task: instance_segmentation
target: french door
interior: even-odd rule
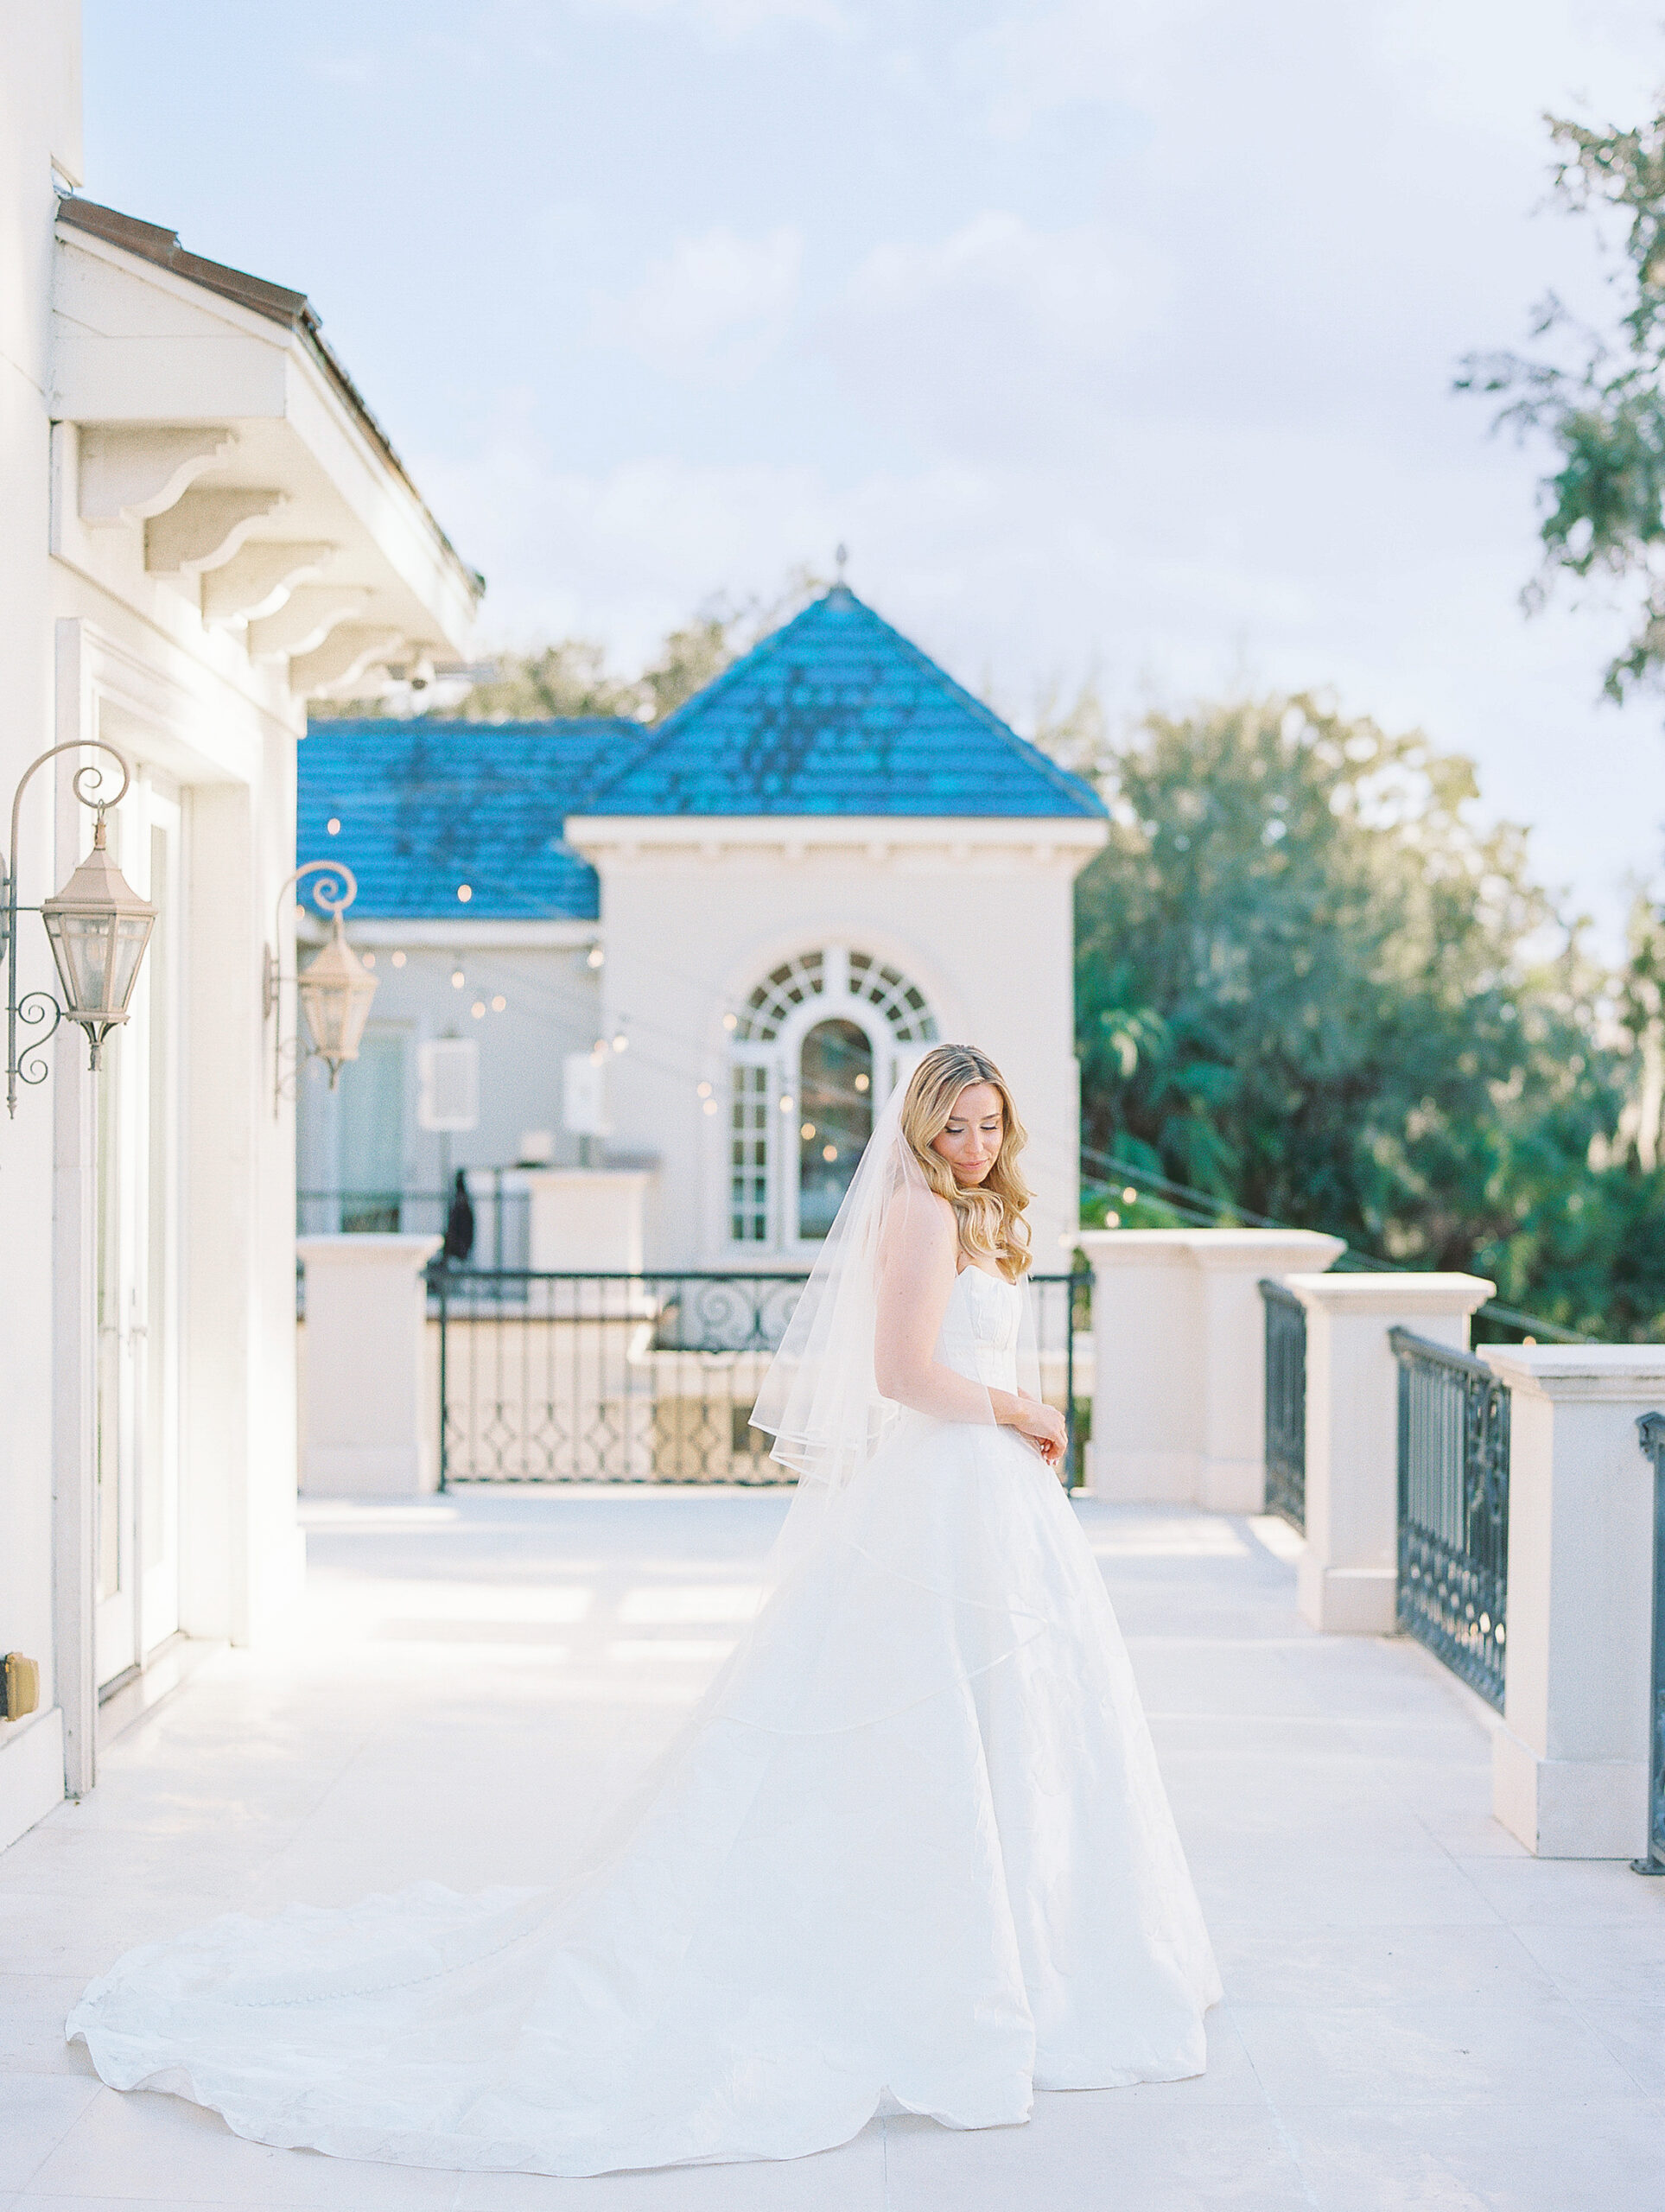
[[[97,1082],[95,1285],[98,1357],[95,1449],[97,1548],[96,1671],[101,1689],[127,1674],[179,1628],[180,1282],[181,1193],[181,1094],[184,867],[181,798],[175,788],[143,771],[109,825],[118,864],[129,881],[160,909],[127,1022],[106,1039]]]

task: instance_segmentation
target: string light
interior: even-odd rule
[[[603,965],[605,956],[602,947],[599,944],[594,944],[590,948],[587,956],[586,965],[592,969],[598,969]]]
[[[453,971],[450,981],[453,988],[460,990],[465,987],[465,972],[460,968]]]
[[[628,1036],[621,1031],[612,1039],[612,1048],[614,1052],[621,1054],[628,1049],[629,1040]]]
[[[826,1162],[832,1162],[836,1160],[838,1155],[836,1145],[829,1144],[823,1147],[822,1156]]]
[[[702,1081],[696,1087],[696,1096],[702,1099],[709,1099],[712,1095],[712,1086],[709,1082]]]
[[[493,1011],[500,1013],[506,1009],[506,999],[502,994],[495,995],[491,1001]]]
[[[327,823],[327,833],[333,837],[340,835],[341,828],[341,823],[339,817],[330,817]]]
[[[459,901],[466,904],[471,900],[473,894],[472,887],[466,882],[458,886],[457,897]]]
[[[1130,1205],[1137,1202],[1138,1192],[1134,1186],[1125,1186],[1122,1192],[1122,1198],[1124,1204]]]
[[[859,1092],[865,1092],[870,1088],[870,1078],[866,1073],[857,1073],[854,1078],[854,1087]]]
[[[703,1110],[706,1115],[710,1116],[715,1115],[718,1110],[717,1103],[715,1098],[707,1098],[703,1103]]]
[[[401,950],[394,951],[391,956],[391,965],[397,969],[403,968],[406,963],[406,954]]]
[[[483,1018],[487,1011],[485,1001],[476,1000],[473,1004],[470,1010],[473,1017],[477,1020]]]
[[[722,1015],[722,1025],[726,1031],[732,1033],[738,1027],[738,1017],[731,1012]]]
[[[791,1094],[781,1095],[778,1102],[779,1110],[785,1114],[789,1114],[794,1109],[795,1101]]]
[[[368,951],[360,956],[364,966],[367,969],[374,969],[377,963],[377,955],[372,951]]]
[[[813,1139],[817,1133],[816,1125],[809,1122],[801,1124],[800,1137],[806,1141]]]

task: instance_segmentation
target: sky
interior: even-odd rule
[[[187,247],[304,290],[458,549],[486,575],[483,649],[585,633],[630,668],[713,593],[772,599],[801,563],[826,573],[842,540],[858,592],[1023,728],[1045,696],[1095,679],[1115,717],[1240,690],[1311,688],[1477,760],[1485,813],[1531,825],[1535,869],[1617,950],[1632,883],[1665,875],[1665,698],[1602,705],[1599,675],[1623,631],[1617,610],[1557,594],[1528,620],[1542,453],[1490,434],[1487,404],[1450,390],[1465,353],[1526,343],[1531,304],[1550,289],[1600,316],[1607,275],[1592,229],[1550,207],[1545,110],[1608,123],[1640,120],[1665,80],[1665,10],[1619,0],[286,0],[283,8],[227,9],[222,0],[85,0],[86,194],[178,231]]]

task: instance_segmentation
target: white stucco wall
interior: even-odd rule
[[[0,662],[6,669],[6,710],[0,721],[0,822],[9,814],[10,793],[29,762],[53,741],[52,586],[47,560],[49,428],[44,398],[48,375],[54,162],[67,179],[79,175],[79,9],[73,0],[39,0],[39,4],[6,10],[0,29]],[[54,1104],[49,1090],[28,1091],[14,1122],[0,1118],[0,1186],[9,1263],[0,1277],[0,1387],[6,1411],[0,1436],[0,1649],[19,1649],[41,1662],[41,1718],[17,1727],[0,1723],[0,1847],[34,1821],[62,1791],[63,1772],[54,1628],[52,1448],[54,1412],[52,1266]],[[37,792],[22,829],[23,898],[35,900],[54,859],[50,789]],[[24,987],[47,984],[51,968],[37,917],[28,917],[22,971]]]
[[[247,630],[214,618],[194,569],[148,559],[149,520],[183,493],[153,481],[137,507],[102,512],[86,500],[85,433],[142,465],[161,423],[192,425],[202,386],[232,367],[276,364],[273,404],[257,424],[209,411],[206,443],[235,454],[299,543],[330,536],[366,575],[385,572],[384,596],[412,638],[441,634],[469,595],[454,555],[431,615],[421,602],[435,526],[290,325],[194,295],[187,281],[58,221],[57,189],[79,180],[79,21],[73,0],[44,0],[0,15],[0,645],[9,678],[0,733],[0,822],[28,764],[54,745],[115,744],[135,771],[134,791],[111,823],[111,852],[143,893],[157,838],[175,837],[179,874],[164,894],[180,989],[148,1057],[136,1042],[158,964],[154,945],[135,1001],[135,1027],[105,1044],[125,1103],[100,1128],[83,1032],[67,1024],[47,1049],[48,1077],[0,1126],[0,1185],[9,1264],[0,1285],[0,1644],[41,1661],[44,1709],[20,1729],[0,1724],[0,1846],[97,1775],[98,1689],[120,1670],[112,1647],[142,1660],[173,1634],[251,1641],[298,1592],[303,1560],[295,1499],[294,1114],[273,1098],[273,1028],[262,1012],[261,976],[269,942],[293,976],[292,922],[274,906],[294,864],[296,747],[304,717],[289,663],[251,654]],[[178,1466],[176,1605],[175,1524],[165,1514],[129,1527],[121,1581],[136,1593],[133,1631],[98,1644],[97,1408],[99,1346],[124,1363],[118,1397],[123,1466]],[[93,818],[69,788],[73,752],[40,770],[22,804],[19,897],[28,907],[60,886],[90,843]],[[99,1161],[120,1158],[119,1197],[105,1241],[129,1261],[104,1329],[97,1308]],[[39,915],[19,917],[22,988],[54,987]],[[176,1453],[149,1421],[159,1367],[178,1412]],[[173,1357],[158,1361],[156,1295],[178,1313]],[[201,563],[225,582],[236,550],[229,538]]]
[[[658,1158],[648,1229],[650,1264],[744,1264],[759,1258],[759,1246],[734,1246],[728,1236],[729,1038],[721,1020],[786,955],[833,942],[871,951],[896,965],[927,995],[941,1039],[977,1044],[994,1056],[1010,1081],[1031,1135],[1023,1166],[1036,1193],[1032,1216],[1039,1266],[1061,1265],[1060,1237],[1078,1218],[1077,1075],[1073,1047],[1072,879],[1103,837],[1098,823],[746,822],[619,823],[594,817],[569,823],[568,838],[599,868],[607,958],[601,977],[606,1031],[626,1033],[631,1047],[612,1065],[613,1151]],[[720,1111],[704,1114],[696,1085],[711,1083]],[[796,1114],[782,1116],[796,1139]]]
[[[562,1084],[563,1056],[594,1046],[601,1017],[599,977],[586,957],[598,933],[592,924],[550,925],[542,944],[530,925],[471,934],[460,928],[441,944],[429,942],[434,926],[356,918],[350,911],[346,924],[354,949],[374,960],[378,987],[371,1014],[372,1032],[397,1039],[404,1062],[403,1121],[399,1141],[404,1190],[438,1192],[448,1170],[508,1166],[517,1160],[523,1132],[545,1129],[556,1135],[557,1161],[575,1164],[578,1141],[562,1129]],[[419,1046],[423,1041],[450,1035],[473,1039],[480,1052],[479,1124],[473,1130],[442,1137],[418,1126]],[[341,1189],[340,1109],[356,1079],[353,1066],[342,1070],[340,1090],[332,1095],[315,1062],[300,1095],[300,1181],[304,1191]]]

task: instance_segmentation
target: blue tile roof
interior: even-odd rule
[[[562,841],[564,823],[645,740],[640,724],[603,717],[519,723],[343,719],[315,723],[299,750],[297,860],[333,859],[346,862],[359,878],[358,915],[392,918],[595,919],[599,887],[593,868]],[[473,896],[460,902],[457,887],[467,883]]]
[[[1043,817],[1101,816],[1106,811],[1097,794],[1020,737],[842,585],[836,586],[670,716],[646,744],[583,805],[585,814],[613,816],[719,816],[820,815]]]

